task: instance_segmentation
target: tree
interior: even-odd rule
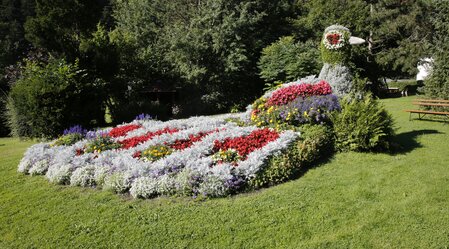
[[[53,54],[65,56],[68,60],[73,61],[79,56],[79,46],[83,38],[89,37],[90,34],[95,31],[97,25],[103,17],[104,8],[109,5],[109,0],[36,0],[35,16],[27,19],[25,26],[25,36],[34,46],[45,49]]]
[[[208,113],[226,110],[232,104],[245,104],[250,102],[262,89],[263,84],[257,74],[257,62],[262,48],[269,44],[286,32],[285,17],[289,16],[290,6],[289,1],[216,1],[208,0],[204,1],[178,0],[176,1],[154,1],[150,2],[132,1],[117,1],[115,12],[117,23],[116,33],[120,34],[124,41],[136,50],[137,58],[142,58],[148,72],[153,72],[153,76],[176,79],[176,85],[184,88],[183,96],[187,96],[184,103],[184,110],[191,113]]]
[[[26,54],[29,44],[25,39],[23,25],[27,17],[33,15],[34,9],[34,1],[26,0],[2,0],[0,4],[0,136],[4,136],[9,134],[9,129],[4,124],[6,117],[3,115],[6,113],[5,106],[6,96],[10,88],[10,79],[8,79],[8,75],[9,67],[17,62]]]
[[[298,17],[292,21],[295,29],[293,34],[303,40],[312,39],[318,42],[325,27],[337,23],[348,27],[354,36],[363,37],[368,41],[365,47],[359,46],[353,49],[352,59],[357,68],[357,72],[363,77],[368,77],[372,82],[376,82],[379,78],[388,77],[394,78],[405,77],[412,77],[416,72],[416,65],[419,59],[429,55],[428,43],[431,32],[430,25],[427,18],[430,14],[428,6],[424,0],[411,0],[407,1],[395,0],[356,0],[352,1],[330,0],[309,1],[305,0],[298,0],[296,4]]]
[[[417,64],[420,58],[427,57],[430,55],[429,43],[431,35],[431,25],[429,21],[431,15],[428,4],[422,0],[397,1],[385,0],[380,1],[373,1],[374,10],[371,16],[371,23],[370,27],[373,31],[373,38],[374,42],[372,52],[376,62],[380,67],[382,71],[380,73],[384,76],[392,78],[405,77],[414,77],[417,72]]]
[[[264,79],[267,83],[274,82],[284,83],[288,81],[292,81],[310,75],[317,75],[322,67],[319,50],[314,42],[310,41],[303,43],[299,42],[297,43],[292,36],[287,36],[285,37],[281,37],[279,40],[264,48],[258,64],[260,71],[260,77]]]
[[[449,99],[449,23],[449,3],[444,1],[436,1],[432,3],[433,14],[431,18],[432,25],[435,29],[432,41],[433,55],[434,61],[433,68],[430,79],[425,82],[425,92],[428,97],[433,98]]]

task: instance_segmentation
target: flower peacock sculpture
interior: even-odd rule
[[[348,65],[350,60],[351,45],[365,43],[364,39],[352,37],[348,28],[340,25],[332,25],[325,29],[321,43],[321,53],[324,64],[322,69],[318,78],[314,75],[303,78],[296,81],[283,84],[267,92],[251,105],[247,107],[247,115],[251,120],[251,122],[259,126],[268,126],[276,128],[283,126],[296,126],[306,123],[324,123],[328,121],[330,112],[341,109],[338,103],[338,97],[342,97],[350,93],[352,89],[352,75]]]
[[[352,37],[348,28],[340,25],[332,25],[325,29],[321,43],[320,48],[322,59],[324,63],[318,78],[327,81],[331,86],[335,95],[342,96],[349,93],[352,89],[352,75],[348,66],[350,58],[351,44],[360,44],[365,42],[365,40],[357,37]]]

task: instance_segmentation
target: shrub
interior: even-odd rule
[[[331,130],[328,126],[318,125],[304,125],[298,128],[301,132],[300,138],[284,153],[274,156],[270,158],[265,170],[260,171],[258,175],[249,182],[249,185],[254,188],[258,188],[270,185],[275,185],[286,181],[296,176],[303,168],[308,166],[319,159],[332,154],[333,148],[333,135]]]
[[[100,124],[104,118],[100,94],[94,83],[85,82],[87,78],[83,71],[79,70],[77,63],[73,64],[68,63],[61,59],[50,58],[47,64],[30,61],[27,62],[20,77],[12,88],[8,100],[8,121],[13,135],[22,137],[51,138],[55,137],[63,131],[65,127],[78,123],[88,127]]]
[[[392,116],[387,112],[379,102],[370,95],[365,95],[361,100],[353,96],[348,96],[341,100],[342,111],[339,113],[334,113],[332,116],[332,120],[334,128],[336,149],[340,151],[380,151],[389,149],[390,140],[394,133]]]
[[[290,36],[279,38],[278,41],[263,49],[261,58],[258,63],[261,77],[267,82],[275,82],[279,81],[283,82],[290,81],[309,75],[317,74],[321,67],[319,52],[315,45],[311,42],[301,43],[295,43],[294,38]]]

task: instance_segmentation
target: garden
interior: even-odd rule
[[[6,1],[0,28],[11,36],[0,46],[12,48],[0,55],[2,97],[1,134],[9,134],[13,138],[0,138],[1,168],[0,185],[0,247],[13,248],[67,247],[82,248],[204,248],[250,247],[255,248],[379,248],[437,248],[449,245],[447,149],[447,121],[432,115],[447,115],[449,91],[447,39],[449,4],[417,1],[397,5],[385,2],[371,3],[357,0],[345,7],[333,0],[328,3],[279,1],[203,2],[199,3],[122,1],[47,3]],[[385,78],[413,77],[415,64],[424,62],[427,55],[431,74],[412,91],[413,80],[402,81],[404,95],[421,95],[382,99]],[[428,118],[410,119],[406,111],[428,113]],[[360,18],[332,14],[336,8]],[[87,22],[81,22],[69,13],[82,13]],[[410,106],[419,103],[428,109],[410,111]],[[420,23],[417,17],[431,13],[433,17]],[[330,15],[330,21],[315,22],[320,15]],[[54,24],[71,17],[75,23]],[[397,18],[417,24],[404,26]],[[403,31],[394,34],[391,23]],[[349,28],[336,23],[342,21],[350,24]],[[285,25],[293,30],[279,29]]]
[[[8,248],[46,247],[50,245],[57,247],[92,247],[107,248],[142,247],[150,245],[155,248],[244,247],[270,247],[339,248],[343,247],[386,248],[438,248],[449,243],[447,235],[449,226],[448,199],[447,143],[449,127],[440,122],[424,121],[408,121],[408,115],[402,111],[411,107],[412,97],[386,99],[381,101],[398,125],[393,141],[399,146],[395,153],[344,152],[320,162],[313,167],[299,172],[300,177],[286,183],[256,191],[220,198],[214,198],[203,201],[190,197],[160,197],[151,199],[131,198],[126,195],[119,196],[111,191],[102,191],[95,188],[75,187],[50,183],[45,177],[32,177],[17,172],[17,166],[27,148],[36,142],[20,141],[15,138],[0,138],[1,165],[0,212],[0,246]]]

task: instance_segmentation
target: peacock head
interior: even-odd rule
[[[365,40],[360,38],[351,36],[351,33],[348,28],[340,25],[333,25],[326,28],[323,35],[320,48],[323,62],[331,64],[338,64],[345,65],[348,63],[350,55],[350,45],[356,44],[360,44],[365,42]]]

